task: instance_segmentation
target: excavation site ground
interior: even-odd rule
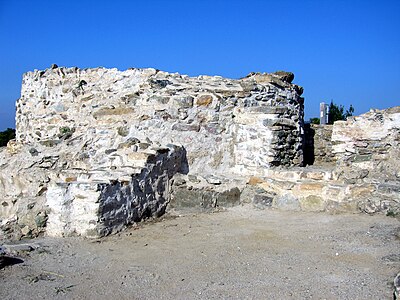
[[[2,245],[18,259],[0,269],[0,299],[7,299],[393,299],[393,279],[400,268],[400,249],[399,245],[400,225],[398,219],[379,214],[335,214],[304,212],[289,212],[270,209],[262,210],[245,205],[214,213],[181,215],[168,212],[161,220],[140,223],[118,234],[98,239],[87,239],[79,237],[57,238],[41,238],[20,241],[20,246]]]

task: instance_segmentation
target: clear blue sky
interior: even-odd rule
[[[113,67],[123,70],[130,67],[152,67],[167,71],[193,75],[207,74],[236,78],[242,77],[253,71],[266,72],[285,70],[295,72],[295,82],[305,88],[306,119],[318,115],[319,102],[333,99],[335,103],[345,105],[354,104],[356,114],[364,113],[371,108],[383,108],[400,105],[400,1],[350,1],[277,1],[247,0],[239,1],[175,0],[110,1],[0,0],[0,130],[14,126],[15,100],[19,98],[22,74],[28,71],[47,68],[53,63],[63,66],[77,66],[81,68],[102,66]]]

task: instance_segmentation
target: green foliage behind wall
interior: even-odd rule
[[[15,129],[8,128],[4,131],[0,132],[0,147],[6,146],[9,140],[14,139],[15,137]]]

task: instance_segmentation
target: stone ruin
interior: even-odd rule
[[[252,202],[258,208],[272,207],[293,210],[334,211],[399,212],[399,151],[400,107],[382,111],[375,111],[329,126],[306,127],[303,120],[304,109],[303,88],[292,83],[294,75],[288,72],[264,73],[253,73],[239,80],[210,76],[193,77],[151,69],[129,69],[125,71],[101,68],[91,69],[63,68],[53,65],[50,69],[25,73],[23,80],[21,97],[17,102],[16,122],[17,138],[0,151],[0,237],[15,239],[35,236],[43,232],[52,236],[80,235],[90,237],[102,236],[119,231],[128,225],[150,217],[159,217],[167,210],[204,211]]]

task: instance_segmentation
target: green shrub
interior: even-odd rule
[[[0,132],[0,147],[6,146],[9,140],[14,139],[15,139],[16,133],[15,134],[15,129],[8,128],[4,131]]]

